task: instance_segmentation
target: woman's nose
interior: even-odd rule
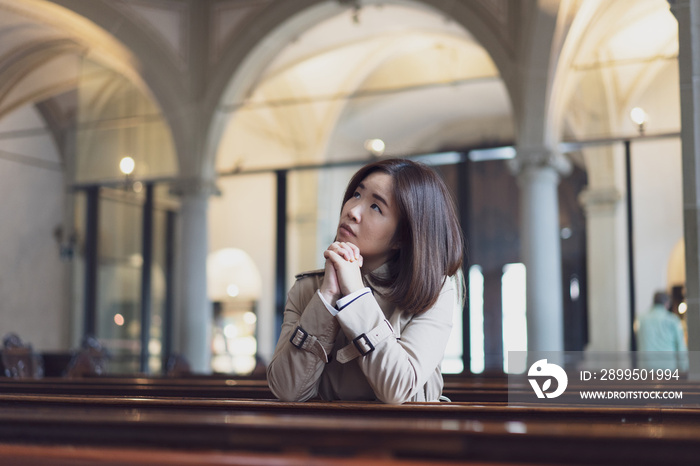
[[[359,222],[361,218],[360,207],[361,206],[357,205],[348,210],[348,217],[356,222]]]

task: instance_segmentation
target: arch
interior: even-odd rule
[[[66,54],[73,54],[82,55],[86,48],[70,39],[61,38],[47,41],[35,41],[29,44],[24,44],[3,57],[0,61],[0,107],[0,118],[18,108],[26,104],[74,87],[77,85],[77,81],[65,82],[40,89],[28,94],[20,95],[16,99],[6,102],[6,98],[29,74],[53,60]]]
[[[250,91],[264,68],[279,51],[272,44],[287,43],[307,28],[346,10],[340,2],[330,2],[319,0],[290,0],[262,11],[233,37],[229,38],[224,48],[226,52],[213,75],[205,102],[205,114],[211,116],[204,154],[202,171],[214,176],[216,151],[220,143],[229,116],[216,109],[223,102],[237,102]],[[441,14],[464,27],[489,54],[506,85],[506,89],[511,96],[514,87],[513,52],[504,36],[497,33],[499,29],[481,4],[476,2],[454,2],[450,0],[394,0],[388,3],[425,9]],[[381,3],[376,0],[363,2],[363,6]]]
[[[451,0],[416,0],[431,6],[463,26],[489,54],[499,72],[500,76],[503,80],[511,100],[512,105],[518,84],[514,60],[517,40],[511,36],[497,33],[497,31],[514,31],[511,18],[519,14],[513,13],[523,8],[522,2],[507,2],[508,8],[514,8],[514,10],[508,10],[505,24],[499,24],[484,6],[489,1],[479,2],[455,2]],[[510,105],[515,110],[516,106]]]
[[[178,59],[170,51],[163,48],[140,26],[118,8],[114,2],[70,0],[46,0],[42,3],[54,3],[59,14],[52,22],[72,31],[79,30],[82,41],[90,46],[91,58],[105,64],[126,77],[146,94],[151,96],[157,104],[169,126],[176,150],[180,168],[187,166],[184,162],[191,154],[187,153],[191,148],[190,137],[192,131],[188,124],[191,120],[182,111],[190,106],[185,99],[189,94],[182,72],[178,66]],[[50,9],[45,5],[37,9],[48,14]],[[32,4],[35,0],[23,0]],[[64,10],[70,10],[71,14]]]
[[[654,36],[654,49],[638,46],[645,52],[636,58],[639,63],[625,63],[639,68],[633,79],[623,83],[610,81],[614,76],[614,68],[608,67],[604,64],[597,68],[589,63],[588,73],[596,73],[596,77],[608,91],[605,124],[611,125],[613,130],[620,129],[621,119],[627,121],[626,114],[636,98],[661,74],[665,72],[670,64],[667,60],[677,53],[677,33],[673,34],[669,27],[678,26],[665,0],[634,2],[636,3],[591,1],[582,3],[571,26],[558,61],[552,94],[556,100],[552,102],[550,117],[554,137],[560,137],[566,114],[570,109],[571,97],[580,87],[580,80],[574,74],[585,70],[579,69],[594,57],[601,61],[618,59],[610,50],[609,42],[617,35],[629,34],[628,29],[640,28],[636,26],[666,10],[669,19],[663,26],[663,31],[656,30]],[[631,38],[623,42],[634,44],[635,40]],[[642,60],[648,58],[653,58],[643,63]],[[599,55],[604,48],[604,56]],[[664,42],[657,41],[660,36]],[[585,33],[586,40],[581,40]]]
[[[0,0],[0,4],[4,10],[15,12],[38,23],[54,27],[69,38],[85,47],[92,59],[103,63],[127,77],[134,82],[143,85],[139,75],[137,63],[132,52],[127,49],[122,43],[118,42],[108,28],[97,27],[92,19],[79,10],[88,5],[98,6],[93,4],[102,2],[61,2],[61,0]]]

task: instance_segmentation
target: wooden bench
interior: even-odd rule
[[[446,420],[458,420],[528,421],[532,420],[559,421],[564,418],[573,422],[596,421],[617,424],[648,424],[668,422],[679,423],[700,423],[700,409],[669,407],[632,407],[578,406],[536,403],[516,406],[500,403],[481,403],[463,402],[441,403],[408,403],[401,405],[389,405],[378,402],[332,402],[314,401],[295,403],[273,400],[185,398],[181,397],[161,397],[45,395],[0,394],[0,409],[31,406],[36,408],[71,407],[78,410],[96,407],[182,410],[189,411],[228,411],[237,412],[324,416],[333,418],[352,415],[368,417],[412,418]]]
[[[68,465],[131,466],[263,466],[357,466],[359,462],[364,466],[436,466],[435,461],[408,460],[391,458],[357,457],[348,458],[331,456],[312,456],[292,452],[284,454],[278,453],[261,453],[237,451],[209,450],[175,450],[160,448],[139,448],[135,447],[123,448],[91,446],[85,447],[45,445],[14,445],[0,444],[0,460],[5,464],[16,466],[64,466]],[[524,466],[519,462],[490,462],[440,461],[439,466]]]
[[[271,399],[275,398],[269,388],[266,380],[262,379],[228,378],[178,378],[156,377],[91,377],[70,379],[58,377],[48,377],[41,379],[14,379],[0,378],[0,393],[53,394],[83,395],[94,394],[102,395],[157,396],[196,396],[208,398],[244,398]]]
[[[193,397],[226,399],[235,398],[262,399],[275,399],[265,379],[245,377],[199,376],[171,378],[167,377],[104,377],[67,378],[49,377],[41,379],[14,379],[0,378],[0,393],[37,394],[94,395],[119,396]],[[509,386],[506,378],[492,379],[445,377],[444,395],[456,402],[495,403],[508,403],[510,395],[521,395],[518,399],[535,399],[533,390],[529,385]],[[675,381],[671,384],[666,384],[665,388],[684,392],[684,399],[675,404],[685,404],[691,406],[700,406],[700,383],[689,381]],[[585,383],[572,380],[566,393],[556,401],[560,404],[580,403],[579,391],[592,389]],[[606,388],[612,390],[630,390],[638,388],[638,384],[630,383],[615,383]],[[647,387],[661,389],[661,384]]]
[[[276,401],[54,396],[30,395],[1,395],[0,400],[0,445],[71,446],[77,448],[139,448],[181,451],[218,451],[286,455],[292,453],[311,458],[347,458],[437,461],[494,461],[509,464],[556,462],[567,464],[660,464],[670,462],[696,462],[700,452],[700,410],[659,408],[617,409],[612,408],[516,407],[462,403],[421,403],[392,406],[376,403],[285,403]]]

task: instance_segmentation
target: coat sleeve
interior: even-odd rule
[[[432,308],[414,317],[403,328],[399,339],[393,337],[385,338],[370,352],[363,356],[359,356],[359,364],[377,398],[385,403],[400,404],[410,400],[417,391],[422,388],[441,363],[451,330],[453,314],[457,303],[457,292],[453,279],[448,279],[443,287],[436,303]],[[340,312],[337,317],[342,330],[350,341],[383,325],[385,318],[373,294],[366,294],[349,305]]]
[[[299,279],[288,294],[280,336],[275,351],[267,369],[268,384],[274,395],[284,401],[304,401],[316,396],[321,375],[328,360],[327,356],[332,350],[339,327],[337,320],[327,309],[315,289]],[[303,338],[304,342],[299,348],[289,340],[294,337],[298,346]]]

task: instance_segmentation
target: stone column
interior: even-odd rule
[[[518,148],[512,167],[517,176],[521,194],[521,252],[526,269],[527,303],[526,301],[528,351],[564,351],[560,231],[558,200],[558,185],[560,174],[570,172],[571,167],[566,159],[546,148],[536,149],[528,149]]]
[[[621,205],[622,195],[614,186],[592,187],[581,193],[580,200],[586,213],[588,313],[589,342],[586,351],[625,351],[629,349],[629,312],[625,312],[629,307],[626,278],[629,272],[625,269],[625,246],[623,209],[617,208]]]
[[[686,260],[686,287],[688,342],[690,351],[700,350],[700,170],[700,2],[693,0],[669,0],[672,12],[678,19],[680,96],[681,108],[681,128],[683,179],[684,229]],[[700,368],[691,366],[692,372],[699,372]]]
[[[62,346],[68,349],[79,348],[82,342],[82,335],[84,316],[84,309],[75,303],[76,267],[82,267],[82,259],[78,258],[78,230],[83,228],[83,225],[76,226],[75,205],[77,197],[72,187],[76,179],[76,167],[77,147],[76,142],[77,134],[76,123],[72,121],[65,129],[65,136],[60,146],[64,162],[64,204],[60,254],[64,265],[64,271],[63,284],[65,292],[63,301],[65,321],[64,326],[61,331],[66,337],[61,339]],[[80,290],[84,283],[80,283]]]
[[[211,373],[211,338],[213,322],[213,307],[207,295],[207,277],[206,270],[208,250],[208,198],[216,191],[213,183],[199,180],[178,182],[173,187],[172,192],[180,196],[181,206],[178,224],[177,259],[177,300],[173,339],[174,351],[184,356],[189,363],[193,372],[200,373]]]

